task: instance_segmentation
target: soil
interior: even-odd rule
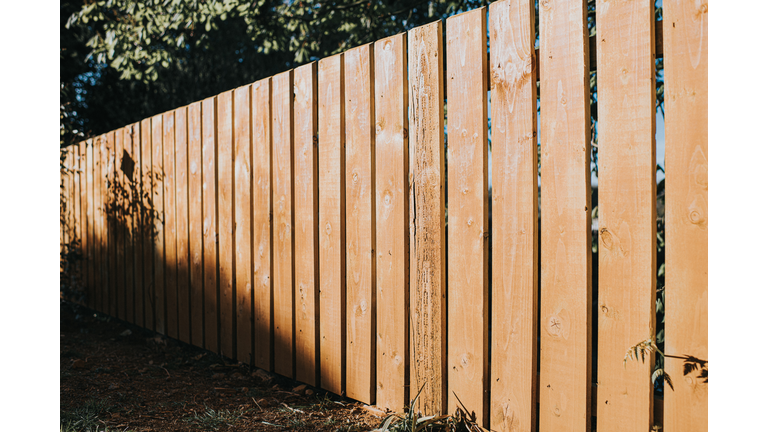
[[[384,413],[355,401],[341,397],[259,369],[227,360],[215,354],[73,304],[62,301],[60,328],[60,413],[63,430],[177,431],[198,430],[239,431],[370,431],[381,423]],[[65,423],[73,424],[74,419],[81,419],[80,425],[66,429]]]

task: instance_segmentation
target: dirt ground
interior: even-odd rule
[[[62,431],[176,431],[199,430],[234,431],[368,431],[378,426],[384,414],[370,407],[243,364],[235,364],[207,351],[169,339],[129,324],[62,301],[60,328],[60,419]]]

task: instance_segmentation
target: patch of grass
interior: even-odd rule
[[[193,416],[185,417],[183,420],[189,423],[192,423],[195,428],[206,430],[216,430],[224,425],[231,426],[238,422],[249,410],[233,410],[235,411],[223,410],[217,411],[208,407],[201,413],[194,412]]]
[[[60,410],[60,432],[103,432],[107,430],[106,426],[100,421],[99,417],[108,412],[112,411],[114,407],[103,400],[90,399],[83,405],[72,410]]]

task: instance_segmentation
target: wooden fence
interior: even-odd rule
[[[110,132],[68,148],[65,161],[62,241],[83,254],[80,268],[89,307],[191,344],[363,402],[399,411],[421,389],[416,408],[427,413],[453,411],[460,399],[484,425],[498,431],[590,430],[643,431],[662,423],[667,431],[707,430],[707,384],[690,363],[707,357],[707,156],[707,6],[689,1],[665,1],[663,23],[654,21],[653,1],[597,2],[597,38],[588,38],[585,1],[548,0],[540,3],[540,50],[535,50],[533,1],[505,0],[335,55]],[[655,335],[656,269],[655,59],[661,56],[663,30],[666,108],[666,371],[675,386],[654,402],[651,376],[653,360],[623,362],[628,348]],[[599,293],[592,299],[589,69],[597,69],[600,144]],[[541,216],[537,200],[537,80],[541,86]],[[488,90],[494,154],[488,161]],[[488,189],[489,162],[492,166],[492,194]]]

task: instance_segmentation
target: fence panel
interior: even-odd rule
[[[408,176],[408,104],[406,34],[402,33],[375,43],[375,140],[376,228],[376,330],[377,335],[376,382],[376,405],[398,412],[409,402],[408,376],[409,370],[408,331],[409,298],[408,245],[408,216],[409,202],[407,194]]]
[[[274,370],[273,361],[273,285],[272,268],[273,264],[272,211],[272,186],[271,103],[271,78],[267,78],[252,84],[251,106],[253,143],[253,228],[254,260],[253,268],[254,290],[254,341],[255,353],[254,364],[258,367],[269,370]]]
[[[186,106],[176,110],[175,121],[175,183],[176,209],[176,253],[178,312],[178,338],[185,343],[190,343],[190,310],[189,255],[189,227],[190,229],[188,190],[188,111]]]
[[[251,218],[252,212],[251,193],[251,119],[250,86],[243,86],[234,91],[234,204],[234,213],[236,288],[235,292],[236,346],[236,359],[248,364],[252,363],[252,336],[251,332],[252,280],[253,275],[252,266],[252,256]]]
[[[316,142],[317,126],[317,102],[316,63],[310,63],[294,70],[294,131],[295,205],[295,291],[296,307],[294,312],[296,321],[296,379],[316,386],[319,376],[319,306],[318,213],[317,150]]]
[[[690,2],[669,2],[664,9],[665,21],[664,25],[666,126],[666,203],[665,348],[665,368],[674,386],[674,391],[664,391],[664,426],[666,431],[708,431],[708,383],[703,368],[708,360],[708,86],[708,13]]]
[[[275,372],[288,377],[294,378],[294,268],[293,233],[294,229],[293,162],[292,148],[293,134],[293,71],[288,71],[275,76],[272,81],[273,180],[274,212],[274,316],[274,338]]]
[[[652,384],[649,378],[654,360],[622,362],[627,349],[655,334],[656,242],[656,165],[654,136],[655,128],[654,8],[651,2],[609,3],[601,0],[597,4],[597,61],[598,109],[600,121],[599,255],[598,374],[597,429],[617,431],[647,431],[652,425]]]
[[[320,247],[320,349],[321,387],[336,394],[344,392],[344,374],[346,366],[346,317],[345,198],[345,176],[344,115],[344,82],[343,53],[318,61],[318,160]]]
[[[591,431],[592,343],[592,297],[591,204],[590,162],[589,65],[586,2],[568,2],[560,1],[540,9],[541,145],[541,349],[539,393],[540,413],[540,430],[545,431],[572,430]]]
[[[487,58],[486,7],[448,18],[446,31],[448,127],[448,273],[448,376],[449,394],[448,412],[455,412],[460,402],[470,410],[476,412],[478,424],[488,426],[488,394],[490,363],[488,345],[489,341],[488,226],[488,165]]]
[[[217,231],[218,227],[217,216],[217,171],[216,112],[216,97],[211,97],[202,101],[202,192],[203,242],[204,252],[204,300],[203,304],[204,326],[204,343],[206,349],[215,352],[219,352],[219,328],[218,324],[219,310],[218,283],[218,250]]]
[[[204,265],[203,231],[202,202],[203,191],[202,172],[203,165],[202,158],[202,107],[200,102],[189,105],[187,109],[188,135],[188,145],[189,217],[189,244],[190,274],[189,278],[190,288],[190,343],[199,347],[204,347],[203,336],[204,332],[203,319],[203,291],[204,281],[203,277]]]
[[[410,251],[410,287],[411,323],[412,329],[410,385],[414,392],[423,391],[416,403],[416,409],[422,413],[443,412],[447,409],[447,399],[446,264],[444,166],[444,151],[443,28],[441,20],[433,23],[413,29],[408,32],[408,56],[409,105],[410,173],[412,180],[408,196],[414,201],[411,208]]]

